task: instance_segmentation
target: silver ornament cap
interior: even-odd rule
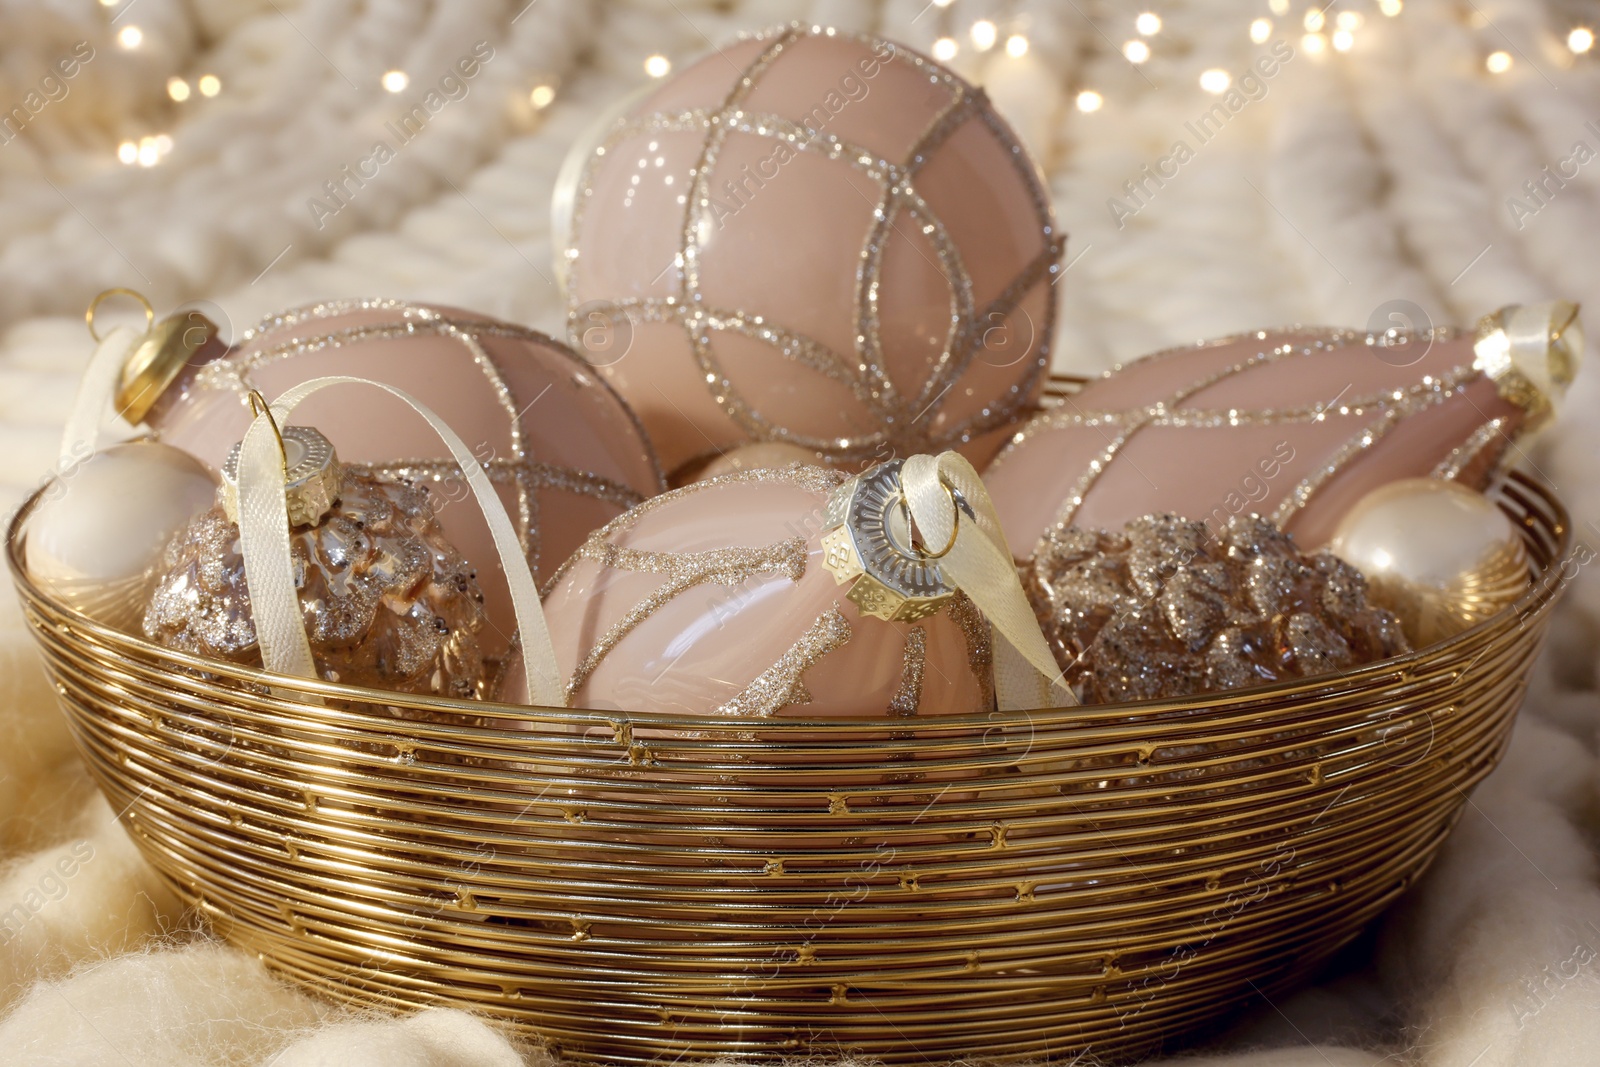
[[[284,463],[287,512],[291,527],[316,525],[337,502],[341,485],[341,469],[332,443],[314,427],[290,425],[283,428],[280,435]],[[238,470],[242,445],[241,441],[234,445],[222,469],[221,502],[230,521],[239,522],[239,505]]]
[[[955,595],[956,587],[944,576],[938,561],[951,547],[932,554],[915,543],[911,519],[901,483],[902,460],[894,460],[874,467],[848,480],[832,494],[824,512],[823,535],[824,563],[840,585],[850,584],[846,597],[864,614],[889,621],[912,622],[936,613]],[[958,508],[966,503],[957,497]]]

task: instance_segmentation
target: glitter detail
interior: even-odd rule
[[[315,527],[293,529],[290,542],[296,585],[315,665],[325,680],[403,692],[476,699],[485,695],[488,675],[476,636],[487,623],[479,587],[469,565],[442,535],[427,491],[346,467],[339,501]],[[202,656],[261,666],[237,528],[217,505],[194,520],[165,548],[159,580],[143,620],[144,635],[157,644]]]
[[[1394,616],[1367,603],[1365,582],[1356,570],[1329,553],[1302,554],[1290,536],[1260,516],[1234,516],[1215,539],[1203,523],[1163,514],[1134,519],[1118,533],[1074,527],[1047,535],[1045,547],[1026,568],[1024,584],[1059,664],[1083,703],[1174,698],[1319,674],[1400,654],[1409,648]]]
[[[566,687],[568,703],[609,652],[636,627],[687,590],[709,582],[733,587],[754,576],[783,575],[796,582],[803,575],[807,553],[805,540],[797,538],[767,546],[726,548],[694,553],[645,552],[613,546],[595,534],[575,554],[574,559],[592,560],[604,567],[665,575],[668,580],[631,608],[597,640],[576,667]]]
[[[1180,409],[1184,400],[1224,380],[1264,364],[1362,345],[1370,347],[1456,339],[1461,331],[1442,326],[1420,331],[1395,331],[1396,336],[1340,329],[1297,327],[1274,331],[1256,331],[1159,351],[1137,361],[1141,366],[1195,351],[1260,339],[1265,334],[1292,335],[1299,340],[1279,342],[1235,363],[1180,386],[1164,398],[1146,406],[1121,410],[1084,409],[1068,396],[1057,406],[1024,424],[991,464],[991,471],[1006,461],[1012,452],[1039,433],[1076,426],[1100,428],[1108,435],[1106,447],[1089,463],[1061,503],[1051,526],[1036,545],[1035,552],[1043,551],[1050,538],[1069,529],[1088,494],[1132,436],[1147,427],[1212,428],[1234,425],[1284,425],[1339,420],[1366,420],[1326,461],[1293,487],[1272,513],[1272,520],[1283,527],[1310,501],[1319,489],[1406,418],[1455,396],[1483,375],[1469,361],[1407,387],[1339,400],[1336,411],[1331,403],[1280,408],[1242,409]],[[1124,369],[1120,363],[1102,375],[1107,378]],[[1477,441],[1487,426],[1472,437]]]
[[[995,701],[993,678],[994,653],[991,625],[965,593],[959,591],[949,604],[947,612],[963,633],[967,647],[968,664],[980,688],[978,707],[993,708]]]
[[[1309,474],[1294,486],[1276,508],[1270,518],[1280,526],[1285,526],[1292,515],[1305,506],[1317,490],[1355,458],[1398,426],[1404,417],[1414,410],[1396,406],[1384,412],[1378,420],[1364,428],[1361,433],[1340,445],[1321,467]]]
[[[900,688],[890,702],[888,710],[893,715],[905,717],[915,716],[921,700],[926,662],[927,631],[922,625],[916,625],[907,630]]]
[[[584,165],[575,198],[571,234],[582,233],[585,208],[593,195],[595,169],[624,142],[652,133],[697,132],[705,135],[684,201],[675,295],[610,301],[610,318],[675,323],[683,329],[700,377],[725,415],[752,441],[786,441],[839,460],[861,460],[888,450],[900,455],[939,451],[1010,423],[1026,408],[1049,367],[1055,315],[1053,294],[1037,330],[1034,354],[1003,394],[974,414],[931,432],[941,402],[979,353],[987,327],[1015,312],[1025,296],[1057,271],[1064,245],[1056,233],[1050,201],[1017,139],[994,112],[984,94],[944,68],[908,50],[896,49],[892,59],[906,62],[949,99],[897,164],[865,148],[774,114],[746,111],[745,104],[767,71],[794,42],[815,34],[875,46],[875,37],[797,25],[752,38],[766,44],[734,82],[719,107],[623,116]],[[879,197],[859,255],[855,288],[857,316],[854,351],[838,353],[815,339],[766,323],[760,314],[710,305],[701,287],[699,218],[711,205],[713,172],[725,141],[732,133],[768,139],[851,167],[879,186]],[[975,307],[971,276],[947,230],[915,188],[915,177],[937,147],[968,121],[982,122],[1014,161],[1038,219],[1043,250],[986,306]],[[916,395],[903,395],[887,373],[878,304],[884,248],[898,218],[909,218],[927,239],[950,290],[951,328]],[[851,436],[812,437],[785,426],[779,413],[758,411],[739,391],[712,351],[712,335],[728,331],[766,343],[785,360],[798,362],[845,386],[868,411],[874,431]],[[568,288],[568,332],[578,332],[580,306],[590,315],[595,310],[578,299],[583,262],[575,245],[565,250],[573,276]]]
[[[804,674],[825,656],[848,642],[852,635],[852,628],[836,606],[822,613],[794,645],[736,696],[716,709],[716,714],[745,717],[767,717],[788,706],[808,704],[812,700],[803,683]]]
[[[643,499],[640,493],[592,473],[545,463],[528,455],[517,399],[506,384],[500,367],[480,342],[483,337],[509,338],[536,344],[570,361],[574,371],[588,371],[590,367],[563,344],[538,331],[466,313],[444,311],[396,299],[345,299],[314,304],[271,314],[242,335],[240,345],[263,336],[353,312],[382,311],[398,315],[401,321],[291,336],[248,353],[237,350],[229,357],[201,367],[191,388],[232,391],[245,406],[253,386],[249,375],[257,368],[279,360],[372,341],[417,336],[437,336],[455,339],[466,349],[494,393],[497,405],[506,413],[511,456],[491,458],[482,465],[495,483],[516,486],[515,517],[519,541],[533,570],[538,571],[540,557],[538,533],[538,490],[546,489],[586,496],[627,509]],[[437,484],[459,475],[459,467],[450,461],[397,460],[365,468],[376,473]],[[635,414],[601,378],[590,377],[616,399],[618,408],[627,413],[642,442],[648,440]],[[655,489],[666,485],[653,454],[649,455]]]
[[[399,313],[402,318],[429,321],[441,318],[441,313],[435,309],[400,299],[390,298],[344,298],[310,304],[271,313],[243,332],[237,342],[241,347],[260,335],[324,318],[362,311],[387,311]]]
[[[741,471],[695,483],[648,499],[595,531],[549,581],[553,589],[577,562],[588,559],[603,566],[665,575],[669,579],[604,632],[577,665],[565,688],[569,703],[604,658],[627,634],[681,593],[707,581],[732,586],[758,575],[782,574],[797,582],[804,572],[808,548],[804,538],[797,537],[766,546],[725,548],[696,553],[649,552],[615,546],[609,538],[634,527],[644,516],[665,505],[724,484],[769,483],[793,485],[823,496],[843,482],[846,476],[834,470],[796,464],[786,468]]]
[[[612,503],[625,510],[643,502],[647,498],[629,487],[597,475],[532,460],[522,461],[494,458],[481,465],[493,484],[524,482],[534,489],[556,489]],[[351,469],[364,469],[388,478],[419,484],[423,483],[440,484],[462,477],[459,465],[449,460],[404,459],[380,464],[351,464]]]
[[[691,494],[708,491],[718,486],[733,484],[764,483],[791,485],[825,499],[850,476],[836,469],[796,463],[779,468],[759,468],[737,471],[696,482],[649,498],[610,521],[591,535],[590,541],[607,540],[615,533],[631,529],[644,516],[660,508]],[[568,561],[556,574],[559,579],[572,561]],[[819,524],[822,510],[819,502],[818,513]]]
[[[1444,480],[1459,480],[1468,470],[1482,465],[1491,469],[1498,465],[1506,450],[1502,440],[1506,436],[1507,418],[1498,417],[1482,425],[1461,445],[1457,447],[1431,471],[1431,477]]]

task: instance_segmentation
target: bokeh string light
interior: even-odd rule
[[[953,23],[959,0],[931,0],[931,8],[939,12],[939,26],[929,51],[939,62],[953,62],[961,53],[961,39],[969,40],[976,53],[991,53],[999,43],[1011,60],[1028,56],[1032,45],[1021,21],[1004,10],[996,14],[994,6],[962,29]],[[1311,3],[1300,9],[1299,20],[1305,31],[1298,41],[1302,51],[1315,58],[1331,51],[1342,54],[1354,51],[1368,16],[1353,6],[1329,15],[1334,3]],[[1158,11],[1144,10],[1130,20],[1135,35],[1121,45],[1122,57],[1139,66],[1152,60],[1157,52],[1148,39],[1162,34],[1166,23]],[[173,139],[164,133],[120,141],[115,154],[124,165],[155,166],[172,150]],[[166,93],[172,102],[183,105],[196,95],[212,99],[220,94],[223,85],[219,76],[210,72],[191,80],[178,73],[166,78]],[[1590,26],[1570,24],[1556,43],[1578,57],[1593,52],[1597,36]],[[1222,67],[1207,67],[1199,77],[1201,91],[1219,95],[1233,87],[1232,75]],[[1100,111],[1109,103],[1102,90],[1080,85],[1074,97],[1076,110],[1087,115]],[[140,26],[129,24],[116,31],[113,39],[123,51],[143,49],[147,37]],[[1276,26],[1272,17],[1257,16],[1247,23],[1246,36],[1255,45],[1267,44]],[[526,91],[527,106],[538,112],[550,106],[557,94],[553,86],[539,82]],[[1493,76],[1505,75],[1514,68],[1511,53],[1497,49],[1484,56],[1484,71]],[[643,58],[643,72],[651,79],[663,79],[674,69],[671,59],[656,52]],[[378,79],[383,89],[396,95],[410,86],[408,73],[392,68]],[[1401,15],[1405,0],[1372,0],[1368,8],[1391,20]],[[1297,6],[1293,0],[1264,0],[1270,16],[1289,17]],[[98,0],[107,9],[123,6],[125,0]],[[1474,28],[1485,29],[1482,17],[1466,19]]]
[[[134,140],[125,140],[120,143],[117,150],[118,160],[125,165],[131,166],[136,165],[147,168],[155,166],[172,151],[174,144],[173,138],[164,132]]]

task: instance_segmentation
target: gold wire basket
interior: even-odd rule
[[[758,1059],[840,1050],[896,1063],[946,1059],[1134,1055],[1304,977],[1414,882],[1505,747],[1564,570],[1569,520],[1555,496],[1516,474],[1496,494],[1525,537],[1537,576],[1515,607],[1446,642],[1400,658],[1291,684],[1158,702],[885,723],[696,720],[631,713],[490,706],[384,693],[277,676],[177,654],[89,621],[41,593],[21,568],[19,534],[33,500],[12,520],[8,554],[15,583],[85,760],[145,857],[223,936],[289,978],[340,1000],[405,1008],[447,1004],[485,1013],[569,1060]]]

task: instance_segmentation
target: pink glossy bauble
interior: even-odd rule
[[[573,707],[764,718],[777,715],[814,719],[969,714],[989,711],[992,693],[988,626],[967,603],[910,625],[861,616],[824,565],[819,535],[828,494],[844,479],[837,471],[793,465],[787,469],[746,471],[672,491],[635,508],[598,532],[560,571],[544,603],[558,661]]]
[[[792,27],[737,41],[677,73],[626,112],[575,173],[568,269],[569,330],[575,345],[637,410],[670,473],[747,441],[785,441],[847,464],[959,446],[980,468],[1004,441],[991,433],[1034,405],[1047,371],[1061,243],[1036,165],[981,92],[935,62],[890,42],[826,29]]]
[[[1116,368],[1022,428],[984,475],[1015,556],[1027,559],[1046,532],[1057,524],[1115,529],[1143,514],[1172,512],[1222,530],[1232,515],[1255,513],[1274,519],[1308,552],[1326,543],[1342,515],[1368,492],[1393,480],[1437,474],[1479,487],[1527,420],[1525,410],[1502,395],[1496,381],[1475,366],[1473,337],[1443,330],[1384,345],[1382,336],[1353,331],[1299,328],[1257,332],[1158,353]]]
[[[247,391],[257,388],[269,401],[294,384],[325,375],[353,375],[393,385],[420,399],[456,431],[485,465],[522,537],[536,575],[547,577],[597,528],[664,486],[652,451],[633,415],[612,389],[564,345],[536,332],[459,309],[388,300],[330,302],[280,313],[247,332],[234,349],[178,379],[146,419],[159,436],[218,469],[251,421]],[[484,643],[490,655],[505,651],[515,625],[498,558],[481,512],[435,431],[402,401],[371,387],[335,386],[314,395],[297,407],[290,421],[319,428],[333,442],[342,461],[397,473],[430,487],[446,536],[476,568],[493,629]]]

